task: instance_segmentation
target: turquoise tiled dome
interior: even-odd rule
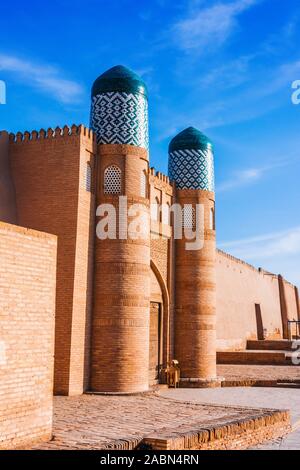
[[[147,88],[145,84],[139,76],[124,66],[119,65],[112,68],[102,74],[94,83],[92,89],[91,120],[90,126],[96,134],[98,144],[126,144],[148,149],[149,140],[148,131],[148,107]]]
[[[190,189],[214,191],[214,166],[213,147],[211,141],[203,134],[198,130],[192,127],[189,127],[181,132],[171,140],[169,147],[169,176],[171,180],[175,182],[178,189]]]
[[[202,133],[197,129],[193,127],[189,127],[184,130],[175,136],[171,141],[169,145],[169,153],[175,150],[196,149],[207,150],[208,146],[212,147],[211,141]]]
[[[121,65],[119,65],[111,68],[98,77],[95,81],[92,87],[92,97],[93,97],[101,93],[110,92],[114,92],[139,93],[147,96],[147,89],[146,85],[143,81],[137,74],[126,67]]]

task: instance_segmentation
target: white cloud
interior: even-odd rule
[[[230,36],[237,26],[237,17],[242,13],[259,2],[261,0],[237,0],[229,3],[219,2],[207,8],[201,8],[197,11],[193,11],[185,18],[174,25],[172,30],[175,40],[179,47],[187,51],[193,50],[197,49],[203,51],[208,47],[214,47],[222,45]]]
[[[260,259],[271,258],[278,255],[289,255],[300,254],[300,226],[283,231],[260,235],[259,236],[246,239],[238,240],[222,243],[218,246],[223,249],[229,249],[234,255],[244,259]]]
[[[30,61],[27,61],[14,56],[0,54],[0,71],[10,72],[16,80],[21,80],[27,85],[38,89],[45,92],[58,101],[65,103],[77,102],[83,94],[83,88],[76,82],[63,78],[58,70],[54,67],[47,65],[39,65]]]
[[[288,159],[279,161],[275,161],[268,165],[262,167],[252,168],[241,170],[235,172],[230,179],[221,183],[216,188],[217,192],[223,192],[249,185],[258,181],[271,171],[277,168],[283,167],[291,163],[293,159]]]
[[[288,280],[300,285],[300,226],[273,233],[265,234],[246,239],[232,241],[218,244],[220,248],[239,258],[263,267],[268,270],[278,273],[283,273]]]
[[[265,171],[264,168],[254,168],[252,169],[248,169],[239,171],[234,174],[232,178],[224,182],[217,186],[217,192],[223,192],[228,191],[232,189],[238,188],[242,186],[247,185],[256,181],[260,179],[263,175]]]
[[[284,106],[290,106],[292,92],[291,83],[300,76],[300,58],[292,62],[287,62],[271,69],[264,70],[255,76],[253,72],[247,74],[247,63],[252,60],[251,56],[241,59],[240,66],[243,76],[235,75],[234,70],[231,75],[226,66],[224,69],[227,74],[226,78],[227,88],[247,81],[247,85],[228,96],[221,93],[224,89],[222,73],[217,68],[197,82],[195,76],[193,80],[200,85],[216,85],[214,81],[220,72],[222,85],[216,89],[216,98],[209,102],[205,99],[205,92],[201,88],[193,90],[194,94],[198,92],[193,98],[193,102],[186,105],[188,112],[173,108],[171,104],[160,110],[160,117],[158,123],[160,130],[165,129],[163,133],[159,132],[158,141],[171,137],[174,133],[186,127],[188,122],[204,131],[209,132],[213,129],[253,120]],[[202,105],[197,107],[197,95]],[[168,122],[168,128],[165,127]]]
[[[249,74],[249,67],[251,62],[255,57],[255,55],[250,55],[248,56],[243,56],[212,69],[208,71],[208,73],[201,76],[198,82],[200,86],[209,87],[214,86],[218,86],[218,88],[227,89],[235,87],[240,85],[252,79]]]

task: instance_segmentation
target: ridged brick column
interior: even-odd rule
[[[96,236],[95,259],[95,277],[92,348],[91,390],[100,392],[123,393],[141,392],[148,389],[149,339],[150,293],[150,226],[147,236],[134,239],[123,235],[121,240],[119,230],[125,227],[119,223],[120,208],[124,203],[118,196],[127,196],[128,209],[134,204],[144,204],[140,209],[149,223],[149,193],[147,185],[148,165],[148,132],[146,87],[137,76],[123,67],[115,67],[101,76],[95,83],[93,88],[92,125],[97,134],[98,142],[97,206],[109,203],[115,207],[117,216],[117,238],[101,240]],[[109,168],[120,169],[120,194],[112,194],[106,186],[105,172]],[[129,217],[129,223],[134,219]]]
[[[220,384],[216,371],[216,249],[214,219],[215,203],[213,161],[212,146],[205,136],[193,128],[188,128],[173,139],[170,144],[169,151],[169,176],[176,184],[176,202],[180,204],[184,214],[190,214],[183,217],[183,225],[196,228],[197,205],[201,205],[204,212],[204,219],[201,224],[203,244],[200,249],[187,250],[187,243],[192,242],[183,235],[182,239],[176,240],[175,265],[176,304],[175,331],[175,357],[179,362],[181,373],[181,387],[214,387]]]

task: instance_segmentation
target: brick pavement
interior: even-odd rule
[[[286,379],[293,380],[300,380],[300,366],[277,366],[255,365],[218,365],[217,367],[218,375],[225,378],[227,380],[241,380],[245,379],[264,380],[282,380]]]
[[[295,431],[290,434],[285,438],[281,438],[269,443],[251,448],[251,450],[300,450],[300,429],[298,428],[299,429]]]
[[[254,450],[300,450],[300,394],[298,389],[282,388],[263,388],[237,387],[235,388],[226,388],[209,390],[207,389],[200,389],[186,390],[188,389],[166,390],[161,392],[164,396],[178,400],[188,400],[194,403],[206,403],[224,405],[230,405],[245,406],[263,408],[268,408],[271,406],[277,409],[290,409],[293,427],[295,428],[293,432],[283,439],[278,439],[273,442],[255,447]]]
[[[247,409],[238,406],[234,407],[206,405],[184,402],[177,402],[153,394],[141,396],[113,396],[85,395],[77,397],[54,397],[54,440],[40,445],[34,448],[51,450],[66,449],[94,449],[117,448],[133,448],[146,436],[156,431],[167,432],[171,429],[173,431],[188,424],[190,429],[195,429],[206,426],[223,424],[234,420],[253,417],[259,410]]]
[[[229,419],[252,417],[254,410],[244,406],[256,408],[262,407],[287,408],[292,407],[292,417],[294,425],[300,418],[300,397],[299,390],[291,389],[233,388],[223,389],[214,390],[182,389],[175,391],[182,402],[173,403],[174,392],[167,390],[161,392],[167,397],[158,397],[154,394],[139,396],[113,396],[85,395],[77,397],[54,397],[54,440],[38,447],[42,449],[99,449],[117,447],[133,448],[144,437],[158,430],[164,431],[181,427],[189,422],[191,428],[208,425],[217,425]],[[218,374],[229,380],[239,380],[243,378],[261,380],[285,380],[295,380],[300,379],[300,368],[290,366],[270,366],[218,365]],[[294,446],[300,441],[299,430],[291,434],[284,440],[280,439],[274,442],[258,448],[286,448],[283,446]],[[188,402],[194,398],[194,403]],[[204,400],[206,404],[199,404]],[[205,400],[203,394],[207,395]]]

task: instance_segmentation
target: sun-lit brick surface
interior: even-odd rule
[[[0,449],[14,448],[26,443],[43,439],[48,439],[51,435],[52,413],[54,334],[55,294],[56,253],[57,240],[55,236],[26,229],[0,222]]]
[[[223,377],[227,380],[234,380],[241,381],[246,379],[261,380],[300,380],[300,366],[282,366],[250,365],[218,365],[217,368],[219,377]]]
[[[226,423],[250,419],[262,411],[238,407],[234,407],[203,405],[175,401],[152,394],[141,396],[112,396],[84,395],[80,397],[54,397],[54,439],[50,442],[37,447],[41,449],[82,449],[127,448],[133,448],[145,437],[154,433],[172,433],[203,428],[207,426],[217,426]]]
[[[56,301],[54,391],[58,394],[80,394],[88,387],[89,377],[90,331],[93,283],[92,279],[93,271],[94,201],[94,194],[86,190],[84,185],[87,162],[93,166],[96,150],[93,134],[83,126],[75,126],[51,129],[46,132],[42,130],[38,132],[34,131],[10,136],[10,150],[11,169],[16,192],[16,203],[19,225],[54,234],[58,237]]]
[[[300,394],[298,389],[288,388],[271,388],[235,387],[231,388],[208,390],[165,390],[161,392],[165,397],[181,400],[189,400],[194,403],[206,403],[224,406],[228,405],[265,408],[273,407],[280,410],[289,409],[291,414],[292,432],[285,436],[272,440],[269,442],[253,447],[254,450],[300,450]]]

